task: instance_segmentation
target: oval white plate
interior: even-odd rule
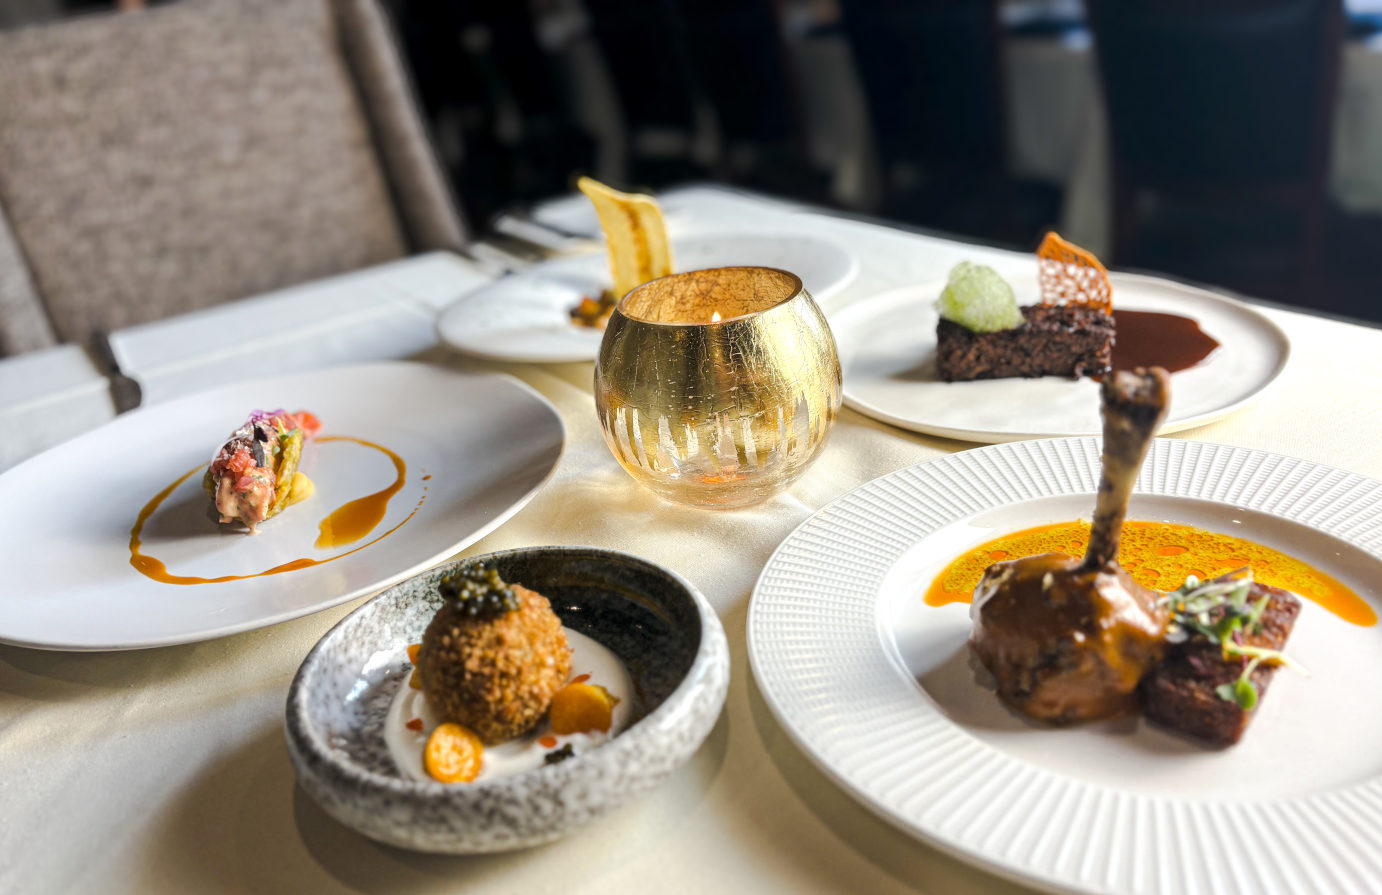
[[[417,364],[389,363],[341,367],[241,383],[138,410],[0,474],[0,502],[9,521],[0,549],[7,580],[0,606],[0,642],[58,650],[100,650],[148,647],[203,640],[273,624],[342,603],[405,578],[477,540],[516,512],[550,476],[563,449],[565,427],[547,400],[512,377],[487,373],[461,373]],[[302,557],[321,559],[361,546],[397,525],[395,532],[346,557],[296,571],[221,583],[180,585],[157,582],[130,566],[129,534],[139,512],[157,493],[211,456],[251,409],[311,410],[323,421],[323,434],[359,437],[391,449],[407,463],[406,484],[390,501],[386,516],[368,537],[342,548],[315,549],[319,521],[341,504],[388,487],[397,477],[392,462],[378,451],[349,442],[307,443],[301,467],[317,484],[314,497],[265,522],[255,537],[210,519],[199,471],[180,485],[145,524],[143,552],[163,560],[174,575],[203,577],[256,573]]]
[[[593,361],[598,353],[604,330],[573,325],[568,312],[585,296],[595,297],[610,284],[606,252],[585,255],[551,259],[499,280],[466,296],[445,311],[438,323],[441,339],[460,352],[488,359],[545,363]],[[856,276],[859,263],[855,254],[834,242],[807,235],[781,234],[768,236],[747,234],[680,238],[673,241],[674,260],[677,271],[744,265],[775,267],[797,274],[814,298],[821,300],[847,286]]]
[[[1382,665],[1382,626],[1357,627],[1307,601],[1288,647],[1314,674],[1278,673],[1242,743],[1227,750],[1210,750],[1132,720],[1058,730],[1036,727],[1018,719],[977,683],[967,655],[968,605],[929,607],[921,599],[930,582],[957,554],[1004,533],[1090,514],[1098,477],[1100,440],[1083,438],[1003,444],[952,455],[878,478],[820,510],[784,541],[767,564],[752,596],[747,627],[750,662],[766,701],[803,751],[856,798],[905,831],[996,873],[1044,888],[1095,893],[1373,892],[1382,876],[1382,714],[1374,710]],[[1283,550],[1339,578],[1376,608],[1382,605],[1382,482],[1280,455],[1196,442],[1157,440],[1142,472],[1129,517],[1179,522],[1238,535]]]
[[[1100,430],[1096,381],[1088,379],[1073,380],[1060,377],[1016,378],[947,383],[937,377],[934,358],[937,316],[934,304],[944,282],[890,291],[844,308],[829,318],[841,354],[845,404],[873,418],[914,431],[970,441],[999,442],[1042,437],[1097,434]],[[1284,331],[1246,304],[1214,293],[1159,278],[1112,273],[1116,308],[1180,314],[1197,320],[1203,330],[1220,342],[1220,347],[1201,365],[1174,374],[1174,398],[1162,434],[1202,425],[1241,409],[1258,396],[1284,370],[1290,346]],[[1014,282],[1020,304],[1037,302],[1035,282],[1026,287]]]

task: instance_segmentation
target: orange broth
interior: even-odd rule
[[[1338,580],[1293,557],[1254,542],[1185,525],[1144,521],[1129,521],[1124,524],[1120,547],[1120,562],[1136,581],[1151,589],[1167,592],[1178,588],[1190,574],[1204,580],[1247,566],[1251,568],[1256,581],[1288,590],[1315,603],[1348,622],[1365,627],[1375,625],[1379,619],[1372,606]],[[928,605],[939,606],[954,602],[968,603],[985,569],[994,562],[1047,553],[1082,556],[1087,547],[1090,527],[1088,522],[1076,521],[1039,526],[996,538],[956,558],[932,583],[924,598]]]

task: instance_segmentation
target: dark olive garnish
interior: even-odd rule
[[[574,756],[573,747],[571,743],[567,743],[560,748],[549,752],[544,757],[544,764],[549,765],[558,763]]]

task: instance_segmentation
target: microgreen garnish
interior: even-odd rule
[[[1216,695],[1225,701],[1234,703],[1244,712],[1252,711],[1259,699],[1259,693],[1251,677],[1260,664],[1285,665],[1307,676],[1307,671],[1280,651],[1242,643],[1243,636],[1261,634],[1262,619],[1270,599],[1266,594],[1250,605],[1248,599],[1253,581],[1251,570],[1245,568],[1203,584],[1194,576],[1189,576],[1182,587],[1162,598],[1162,603],[1170,608],[1172,618],[1167,634],[1168,643],[1183,643],[1193,635],[1199,635],[1221,646],[1224,661],[1242,660],[1244,668],[1237,680],[1215,687]]]

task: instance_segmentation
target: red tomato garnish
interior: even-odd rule
[[[321,429],[321,424],[318,418],[313,414],[305,410],[299,410],[294,415],[297,427],[302,429],[305,437],[314,437]]]
[[[226,460],[224,469],[234,475],[237,480],[248,471],[257,467],[256,461],[250,448],[242,445]]]

